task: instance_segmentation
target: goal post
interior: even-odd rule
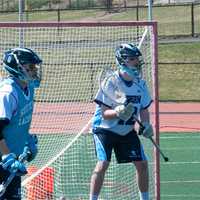
[[[138,45],[144,57],[145,63],[142,73],[150,89],[153,100],[153,104],[151,107],[151,118],[155,133],[155,140],[159,144],[158,74],[157,29],[157,23],[153,21],[138,22],[132,21],[126,22],[71,22],[7,23],[0,23],[0,35],[1,39],[0,52],[1,58],[7,49],[17,47],[23,43],[23,46],[35,50],[43,58],[41,87],[36,91],[34,111],[31,128],[31,133],[37,134],[39,139],[39,154],[33,162],[28,164],[29,174],[23,178],[22,189],[23,199],[57,199],[64,197],[71,200],[84,199],[88,199],[89,195],[89,187],[91,174],[96,162],[92,136],[90,132],[90,121],[94,113],[95,107],[93,99],[98,88],[97,79],[99,73],[104,66],[115,66],[115,59],[114,50],[116,46],[122,43],[134,43]],[[114,155],[106,175],[104,185],[101,192],[100,199],[127,200],[132,198],[139,199],[135,170],[132,164],[117,164]],[[150,193],[151,199],[160,200],[160,190],[159,155],[150,141],[141,137],[142,142],[149,159],[150,179]],[[19,34],[23,29],[23,42]],[[0,73],[4,74],[3,68]]]

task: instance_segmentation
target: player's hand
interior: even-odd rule
[[[33,134],[29,134],[28,140],[27,143],[28,148],[29,146],[30,153],[27,159],[28,162],[31,162],[36,156],[38,152],[38,148],[37,143],[38,145],[38,140],[37,136]]]
[[[140,127],[139,133],[145,137],[147,138],[151,138],[153,135],[153,128],[151,124],[147,122],[145,122],[143,123],[144,128],[142,127],[141,129]]]
[[[2,158],[2,163],[1,163],[4,170],[7,170],[11,173],[16,173],[17,176],[22,176],[26,174],[27,174],[27,172],[25,164],[17,160],[17,158],[15,154],[13,153],[9,153],[11,154],[3,155]]]
[[[127,121],[132,115],[134,111],[133,103],[128,103],[128,104],[127,106],[123,105],[120,105],[116,107],[115,107],[114,111],[115,109],[117,116],[118,117],[124,121]]]

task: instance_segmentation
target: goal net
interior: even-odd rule
[[[145,61],[145,67],[143,70],[143,75],[147,82],[152,94],[153,102],[151,109],[151,117],[155,130],[155,136],[158,142],[158,103],[157,92],[158,88],[157,79],[157,58],[156,23],[152,22],[120,22],[88,23],[84,22],[82,23],[0,23],[0,36],[1,40],[0,51],[1,56],[7,49],[22,46],[35,50],[43,58],[41,87],[36,91],[34,112],[32,121],[31,132],[38,135],[39,141],[39,153],[35,160],[27,165],[29,174],[23,177],[22,190],[22,195],[23,199],[35,200],[46,199],[58,199],[62,197],[68,200],[88,199],[90,179],[92,172],[97,160],[95,154],[92,135],[90,132],[90,121],[96,108],[93,99],[98,88],[97,79],[98,75],[104,66],[115,66],[114,48],[121,43],[135,43],[142,51]],[[139,199],[135,170],[133,164],[117,164],[113,154],[111,163],[106,175],[103,187],[100,195],[100,199],[120,200]],[[156,199],[159,178],[157,158],[152,144],[149,140],[141,138],[149,160],[150,178],[150,193],[151,199]],[[4,75],[3,68],[0,75]]]

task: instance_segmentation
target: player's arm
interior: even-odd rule
[[[144,108],[146,109],[142,109],[140,112],[140,117],[143,127],[140,127],[139,133],[145,137],[147,138],[151,138],[153,135],[153,128],[150,122],[150,114],[148,108]]]
[[[115,110],[107,106],[102,104],[101,106],[102,114],[103,118],[107,120],[112,119],[117,117],[117,114]]]
[[[0,151],[2,155],[5,155],[10,153],[10,151],[4,139],[3,131],[6,126],[10,123],[10,120],[12,116],[12,112],[13,114],[15,107],[16,109],[16,100],[14,96],[14,95],[10,94],[12,93],[8,91],[0,91],[1,92],[0,95]]]
[[[2,155],[8,154],[10,153],[9,148],[8,148],[4,139],[3,130],[9,123],[9,119],[5,118],[6,119],[0,119],[0,151]]]
[[[140,118],[142,123],[146,122],[149,123],[150,123],[150,116],[148,108],[144,109],[143,108],[140,112]]]
[[[141,104],[140,115],[140,119],[143,125],[144,126],[140,127],[139,133],[143,135],[143,136],[147,138],[151,138],[153,135],[153,128],[150,121],[150,117],[149,108],[152,102],[152,98],[151,97],[147,86],[145,81],[143,80],[142,79],[140,83],[143,90],[143,94],[141,100]]]
[[[102,110],[102,116],[105,118],[103,119],[110,120],[108,119],[118,118],[123,120],[126,121],[132,116],[134,109],[134,108],[132,103],[129,103],[129,104],[125,106],[126,105],[121,105],[117,106],[113,109],[103,105],[101,106]]]
[[[4,84],[0,89],[0,151],[2,155],[10,153],[9,148],[8,148],[4,139],[3,131],[6,126],[10,123],[10,119],[12,118],[13,112],[14,114],[17,108],[17,101],[18,97],[17,96],[16,91],[14,91],[10,85],[6,84]]]
[[[134,107],[132,103],[129,103],[129,104],[125,106],[126,105],[120,105],[113,108],[110,106],[101,101],[102,100],[95,99],[94,101],[101,107],[102,117],[107,120],[112,120],[110,119],[118,118],[123,120],[126,121],[132,116],[134,109]]]
[[[5,88],[7,89],[5,91],[1,91],[0,96],[0,151],[2,156],[1,157],[1,164],[4,170],[8,170],[11,174],[12,173],[17,170],[17,172],[20,176],[25,174],[27,173],[24,164],[17,160],[17,156],[14,153],[10,152],[10,151],[5,141],[3,131],[5,128],[10,122],[12,115],[16,109],[17,104],[16,97],[13,93],[10,92],[9,88]]]
[[[126,105],[119,105],[113,108],[113,103],[109,98],[108,99],[100,89],[97,93],[95,98],[94,101],[96,103],[100,106],[102,111],[102,115],[104,119],[108,120],[116,118],[123,119],[121,120],[127,121],[132,115],[134,110],[133,107],[132,103],[129,103],[129,104],[125,106]]]
[[[0,119],[0,151],[2,156],[1,159],[1,164],[3,168],[3,169],[7,170],[11,173],[13,173],[16,169],[19,176],[26,174],[27,173],[26,168],[24,164],[18,160],[17,161],[17,157],[14,153],[10,152],[10,151],[5,141],[3,133],[3,129],[9,124],[10,120],[6,118],[4,119]]]

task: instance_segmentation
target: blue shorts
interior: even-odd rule
[[[6,190],[6,191],[2,197],[0,197],[0,200],[6,200],[4,199],[13,200],[21,200],[21,177],[17,176],[16,176],[8,186]],[[6,181],[8,177],[11,174],[8,171],[3,169],[1,165],[0,168],[0,184],[5,181]]]
[[[111,159],[112,150],[114,150],[116,158],[118,163],[126,163],[136,161],[140,161],[147,160],[141,143],[137,134],[134,130],[128,133],[127,135],[123,136],[117,135],[117,134],[104,129],[98,128],[93,131],[93,132],[93,134],[94,140],[96,153],[98,160],[106,161],[110,161]]]

